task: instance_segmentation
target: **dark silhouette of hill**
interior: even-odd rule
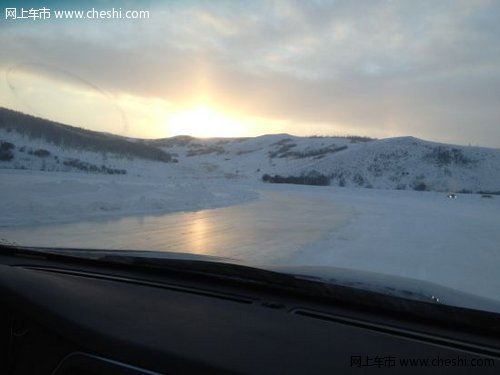
[[[106,133],[98,132],[63,124],[0,107],[0,129],[4,129],[8,132],[13,131],[33,139],[39,138],[63,148],[85,150],[103,153],[113,153],[129,157],[134,157],[165,162],[173,162],[175,161],[170,154],[154,146],[141,142],[133,141],[126,138]]]

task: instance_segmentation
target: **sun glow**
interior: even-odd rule
[[[189,135],[197,137],[236,137],[243,136],[246,132],[247,128],[244,123],[235,119],[223,115],[206,106],[199,106],[192,109],[177,112],[171,115],[168,120],[167,125],[172,135]]]

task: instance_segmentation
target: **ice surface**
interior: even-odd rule
[[[235,187],[228,188],[227,184],[216,181],[185,178],[172,179],[162,176],[147,179],[136,176],[97,175],[80,173],[7,170],[0,170],[0,213],[0,226],[25,225],[70,222],[92,219],[118,217],[134,214],[155,214],[182,211],[189,211],[229,205],[246,201],[256,198],[257,194],[251,190]]]
[[[500,197],[484,198],[476,194],[459,194],[457,199],[448,199],[445,193],[350,188],[277,185],[241,180],[214,179],[210,180],[171,179],[162,177],[145,179],[132,176],[104,176],[83,174],[11,171],[2,170],[0,174],[0,237],[26,245],[85,247],[179,251],[198,253],[234,258],[257,266],[331,266],[378,272],[429,281],[481,296],[500,299],[497,288],[500,283]]]

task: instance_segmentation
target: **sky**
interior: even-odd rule
[[[500,1],[478,0],[430,1],[358,0],[269,0],[71,1],[0,1],[0,106],[70,124],[132,137],[157,138],[183,134],[199,136],[252,136],[274,133],[288,133],[296,135],[358,135],[380,138],[409,135],[429,140],[458,144],[500,147]],[[113,11],[148,11],[150,17],[142,19],[56,19],[54,12],[60,10],[91,11]],[[6,8],[38,9],[50,8],[51,19],[6,19]]]

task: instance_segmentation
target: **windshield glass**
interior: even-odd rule
[[[437,301],[432,290],[453,290],[468,296],[499,301],[500,268],[500,73],[500,3],[489,1],[433,2],[399,1],[85,1],[64,2],[58,1],[1,2],[0,41],[0,237],[4,243],[41,247],[130,250],[207,255],[242,264],[385,292],[424,290]]]

